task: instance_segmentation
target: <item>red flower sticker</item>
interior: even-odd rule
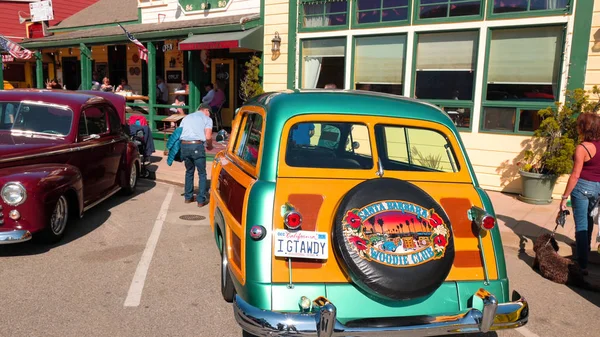
[[[349,241],[355,245],[358,250],[362,251],[367,249],[367,241],[357,236],[352,235],[354,236],[349,237]]]
[[[445,237],[442,235],[438,235],[434,238],[433,243],[441,247],[445,247],[447,245],[447,241]]]
[[[361,223],[360,217],[358,215],[351,211],[349,211],[346,216],[345,220],[347,224],[351,226],[353,229],[357,229],[360,227]]]
[[[443,220],[435,213],[433,213],[430,218],[429,221],[431,225],[433,228],[437,227],[442,224],[443,224]]]

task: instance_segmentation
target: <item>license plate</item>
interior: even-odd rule
[[[296,258],[319,259],[328,259],[328,233],[324,232],[276,230],[275,232],[274,247],[275,256],[280,257]]]

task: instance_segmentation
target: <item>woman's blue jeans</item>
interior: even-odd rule
[[[581,268],[587,269],[588,257],[591,247],[592,234],[594,223],[590,213],[596,201],[600,194],[600,182],[596,182],[590,181],[580,178],[577,183],[571,194],[571,200],[575,225],[575,234],[577,249],[577,257]]]
[[[185,200],[191,200],[193,196],[194,184],[194,172],[197,168],[199,177],[199,190],[196,199],[199,205],[206,202],[206,187],[207,183],[206,166],[206,155],[204,143],[192,144],[185,144],[181,143],[181,156],[186,168],[185,179],[184,196]]]

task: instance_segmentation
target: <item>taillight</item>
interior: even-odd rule
[[[479,228],[483,229],[487,231],[493,229],[496,223],[496,219],[491,215],[484,210],[476,206],[472,206],[468,213],[469,213],[469,219],[477,224]]]
[[[283,212],[284,224],[286,228],[287,229],[291,230],[295,230],[300,228],[302,223],[302,218],[301,214],[297,211],[295,209],[291,204],[287,203],[283,207]]]

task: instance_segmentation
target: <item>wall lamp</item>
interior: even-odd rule
[[[278,32],[276,31],[274,34],[274,38],[270,41],[272,41],[272,50],[271,48],[272,54],[272,60],[276,60],[279,57],[280,53],[281,39]]]

